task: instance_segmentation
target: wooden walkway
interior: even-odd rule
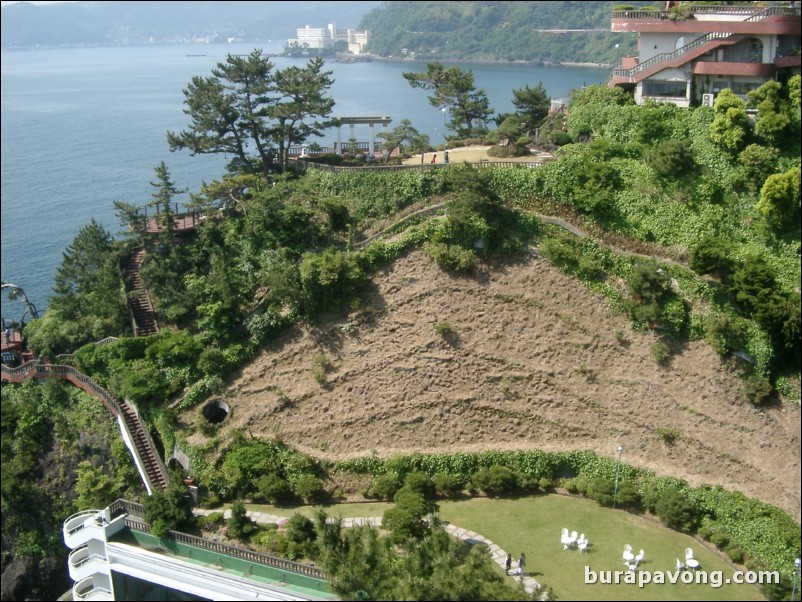
[[[118,422],[124,439],[132,454],[136,466],[142,478],[149,495],[156,489],[165,489],[168,484],[167,470],[144,423],[135,408],[127,402],[115,400],[109,393],[90,378],[71,366],[43,364],[34,361],[13,369],[3,365],[0,374],[1,380],[17,383],[33,378],[38,380],[53,379],[65,380],[100,400]]]

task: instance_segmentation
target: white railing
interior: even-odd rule
[[[85,544],[75,549],[69,554],[68,563],[69,573],[72,580],[77,582],[91,576],[95,573],[100,572],[106,573],[108,570],[108,559],[103,555],[96,553],[90,553],[88,546]]]
[[[73,589],[73,600],[113,600],[112,593],[109,589],[95,586],[93,581],[93,577],[90,576],[74,584]]]

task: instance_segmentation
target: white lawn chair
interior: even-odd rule
[[[570,536],[570,540],[569,547],[572,547],[576,545],[578,537],[578,533],[576,531],[572,531]]]
[[[580,553],[585,553],[590,542],[586,539],[581,540],[583,541],[577,543],[577,546]]]
[[[687,567],[694,570],[699,568],[700,564],[698,560],[694,558],[693,550],[690,547],[685,550],[686,561],[685,563]]]
[[[630,544],[626,544],[624,548],[623,556],[623,560],[628,564],[629,562],[633,561],[635,557],[633,553],[632,552],[632,548]]]
[[[563,528],[561,534],[561,541],[564,550],[568,550],[570,543],[570,537],[569,532],[567,528]]]
[[[682,571],[686,568],[685,564],[681,562],[679,558],[677,558],[676,561],[676,566],[678,571]]]
[[[642,563],[645,553],[643,549],[642,548],[636,556],[635,555],[634,561],[636,566],[640,565]]]

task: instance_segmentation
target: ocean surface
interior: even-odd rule
[[[152,201],[155,167],[164,160],[177,187],[197,192],[203,183],[221,177],[228,158],[209,155],[191,157],[187,151],[170,152],[166,140],[167,130],[180,131],[188,124],[182,91],[194,75],[205,76],[229,55],[248,54],[255,48],[250,44],[233,44],[25,50],[1,52],[2,158],[0,185],[2,189],[2,281],[22,287],[41,313],[45,308],[62,254],[81,228],[93,219],[115,235],[123,232],[112,203],[117,200],[139,205]],[[401,73],[426,71],[424,63],[379,61],[348,63],[326,62],[326,69],[333,72],[334,83],[329,93],[335,101],[334,117],[391,116],[390,130],[405,118],[436,145],[443,141],[444,114],[428,103],[426,91],[411,88]],[[571,90],[606,81],[608,69],[499,64],[457,63],[474,73],[476,88],[484,88],[496,114],[513,111],[512,90],[542,82],[551,98],[566,98]],[[9,301],[3,293],[2,316],[7,319],[20,320],[25,310],[21,303]],[[303,59],[271,58],[277,68],[304,64]],[[258,46],[267,54],[280,54],[283,44]],[[368,126],[356,126],[355,138],[368,140]],[[337,139],[335,130],[316,142],[329,146]],[[349,127],[342,127],[342,141],[349,139]],[[189,198],[177,197],[179,203]]]

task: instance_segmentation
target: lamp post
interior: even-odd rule
[[[621,464],[621,456],[624,448],[621,444],[617,449],[618,455],[618,460],[616,474],[615,483],[613,504],[613,508],[616,508],[618,487],[620,470]]]
[[[446,138],[446,120],[447,108],[445,107],[441,107],[441,111],[443,116],[443,132],[442,130],[444,148],[445,150]]]
[[[802,564],[802,560],[798,557],[795,561],[795,567],[794,574],[793,587],[791,597],[791,602],[794,602],[796,598],[796,593],[798,584],[798,580],[800,571],[800,565]]]
[[[620,44],[615,44],[616,54],[616,61],[614,67],[615,68],[619,67],[618,66],[619,58],[619,54]]]

